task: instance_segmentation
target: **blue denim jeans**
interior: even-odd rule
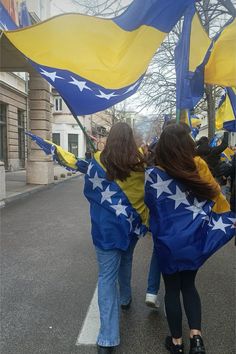
[[[153,247],[153,251],[151,260],[150,265],[148,278],[148,282],[147,293],[157,295],[158,292],[160,287],[161,272],[160,271],[158,261],[157,254],[154,248]]]
[[[131,242],[129,247],[126,252],[118,249],[105,250],[95,247],[96,251],[99,269],[98,286],[98,302],[100,314],[100,329],[97,341],[97,344],[101,346],[115,346],[119,345],[120,341],[119,319],[120,315],[120,305],[122,304],[127,305],[131,299],[131,284],[132,262],[134,249],[138,239],[135,237]]]

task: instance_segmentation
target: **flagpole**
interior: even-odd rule
[[[88,134],[87,133],[84,127],[81,123],[77,116],[78,115],[76,115],[72,112],[71,112],[74,118],[78,124],[80,128],[84,134],[86,138],[86,139],[90,145],[94,153],[95,151],[96,153],[96,149],[97,150]]]

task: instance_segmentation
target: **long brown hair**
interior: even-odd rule
[[[171,177],[175,178],[185,185],[190,192],[201,199],[212,199],[217,196],[218,192],[217,185],[214,186],[201,179],[194,161],[195,151],[195,144],[193,140],[187,132],[181,125],[175,124],[167,127],[162,133],[157,145],[155,152],[155,164],[161,166]]]
[[[107,171],[107,177],[109,180],[113,180],[117,179],[123,181],[127,179],[130,175],[130,171],[144,171],[144,159],[142,155],[139,151],[134,139],[133,133],[131,128],[128,124],[123,122],[119,122],[112,127],[109,134],[105,147],[101,154],[100,158]]]

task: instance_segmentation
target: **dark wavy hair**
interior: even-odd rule
[[[194,159],[196,155],[195,147],[196,148],[195,143],[183,126],[176,124],[167,127],[162,133],[155,149],[155,164],[161,167],[172,177],[178,180],[186,186],[188,191],[192,192],[192,194],[201,199],[206,199],[210,200],[217,196],[218,192],[217,184],[213,186],[200,178]]]
[[[127,179],[130,175],[131,171],[144,171],[144,158],[140,151],[139,151],[134,138],[132,129],[128,124],[123,122],[119,122],[112,127],[109,134],[105,147],[101,154],[100,158],[102,163],[105,167],[107,171],[107,177],[109,180],[113,180],[117,179],[123,181]]]

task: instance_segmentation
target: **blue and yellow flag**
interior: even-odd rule
[[[225,93],[222,97],[217,110],[216,113],[216,129],[219,130],[224,129],[231,132],[236,132],[236,88],[225,88]]]
[[[234,213],[230,211],[229,205],[225,198],[220,192],[219,187],[219,194],[214,201],[204,200],[200,200],[191,194],[184,185],[177,180],[168,175],[165,171],[157,167],[153,167],[146,170],[145,198],[145,202],[150,211],[150,227],[153,237],[155,247],[158,253],[158,259],[160,266],[161,272],[168,274],[186,270],[196,270],[214,253],[232,239],[235,233],[235,229],[234,224],[236,220]],[[202,178],[204,177],[208,183],[216,183],[204,161],[196,157],[196,164],[200,168],[199,173]]]
[[[90,204],[90,212],[92,228],[92,235],[94,244],[98,247],[104,249],[108,249],[115,248],[123,250],[127,250],[131,240],[134,237],[144,236],[148,230],[147,221],[148,223],[148,211],[144,201],[144,172],[131,172],[131,175],[123,182],[117,180],[111,181],[106,178],[106,171],[100,160],[100,152],[97,152],[94,156],[90,163],[85,177],[84,194]]]
[[[205,82],[209,84],[213,84],[225,87],[236,87],[236,18],[225,27],[215,42],[213,46],[209,60],[206,65],[205,70]]]
[[[194,107],[202,97],[204,93],[204,66],[209,56],[209,49],[211,42],[201,23],[200,19],[193,3],[186,11],[184,15],[184,20],[182,32],[180,39],[176,47],[175,52],[176,82],[176,107],[181,110],[186,109],[193,109]]]
[[[192,5],[185,11],[184,18],[183,28],[180,40],[177,45],[175,50],[176,82],[176,108],[181,110],[188,109],[192,110],[202,97],[204,93],[204,83],[206,83],[223,86],[236,87],[236,20],[228,22],[221,32],[217,34],[211,42],[203,27],[194,5]]]
[[[76,14],[65,14],[24,29],[4,33],[10,42],[28,58],[39,73],[58,91],[74,114],[79,115],[89,114],[103,110],[127,98],[137,91],[150,61],[152,57],[163,40],[180,18],[186,9],[195,0],[134,0],[123,14],[113,19],[106,19]]]
[[[54,161],[64,167],[68,170],[73,171],[79,171],[83,173],[85,173],[86,172],[88,163],[85,160],[79,159],[72,153],[63,149],[62,147],[50,141],[44,139],[30,132],[25,132],[25,134],[29,136],[47,155],[52,155]]]

